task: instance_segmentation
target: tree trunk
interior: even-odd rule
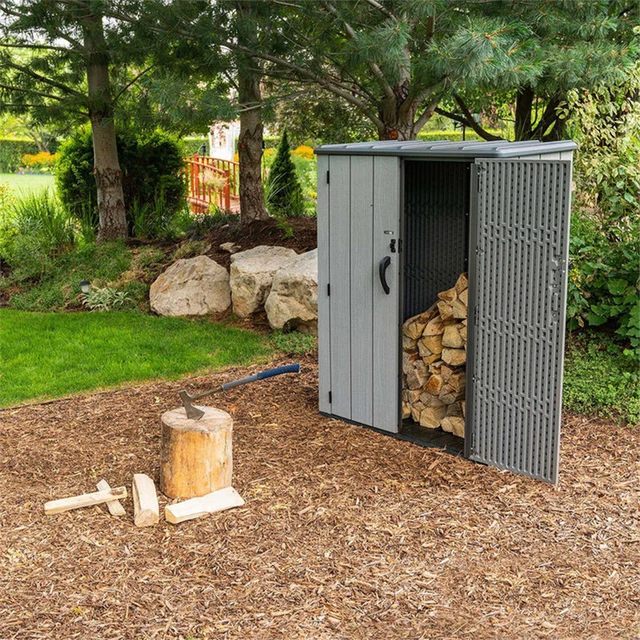
[[[258,220],[267,220],[269,216],[266,209],[262,179],[263,127],[260,83],[262,75],[258,60],[238,53],[237,59],[238,73],[238,97],[240,109],[240,130],[238,143],[239,165],[239,187],[241,224],[246,224]],[[238,30],[238,43],[251,47],[256,42],[254,27],[247,28],[247,19],[255,9],[251,0],[238,0],[236,4],[239,20],[245,20]]]
[[[263,128],[261,106],[260,75],[248,67],[251,61],[245,61],[249,64],[240,64],[238,70],[239,103],[241,108],[240,121],[240,131],[238,143],[239,163],[239,185],[241,224],[247,224],[256,220],[268,220],[268,215],[265,205],[262,178]]]
[[[94,155],[94,175],[96,183],[99,220],[98,241],[102,241],[127,237],[127,226],[122,183],[122,172],[119,164],[109,78],[109,63],[101,16],[94,13],[87,2],[87,12],[83,20],[84,44],[87,54],[86,70],[87,74],[89,114],[91,124]]]
[[[534,95],[533,90],[528,86],[520,89],[517,94],[516,103],[514,132],[516,141],[530,140],[532,135],[532,125],[531,118]]]

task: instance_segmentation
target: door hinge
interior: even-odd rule
[[[330,172],[331,171],[327,170],[326,175],[326,181],[328,185],[330,182]]]
[[[330,405],[332,402],[332,392],[330,391],[328,393],[329,401]]]
[[[327,287],[327,296],[330,296],[330,285],[328,282]]]

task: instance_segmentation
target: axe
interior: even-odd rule
[[[296,363],[267,370],[251,376],[243,378],[220,385],[211,390],[191,396],[184,390],[180,391],[179,395],[183,403],[188,419],[199,420],[205,414],[202,410],[194,406],[193,402],[207,396],[234,388],[242,385],[287,373],[299,373],[300,369],[300,364]]]

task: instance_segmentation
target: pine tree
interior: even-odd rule
[[[275,216],[285,216],[290,217],[299,216],[304,213],[302,190],[296,172],[295,166],[291,158],[291,152],[287,132],[285,131],[279,144],[275,158],[271,167],[267,183],[267,204],[271,214]]]

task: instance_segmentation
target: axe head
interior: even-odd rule
[[[194,420],[199,420],[204,414],[205,412],[193,405],[193,398],[188,394],[186,390],[181,390],[179,394],[186,412],[187,418]]]

